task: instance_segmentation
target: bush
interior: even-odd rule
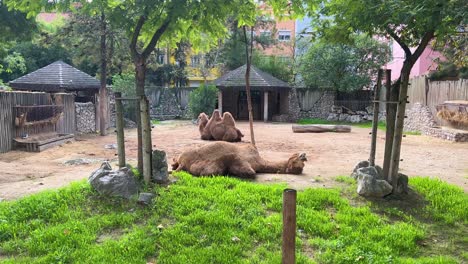
[[[216,106],[217,99],[217,95],[218,89],[213,85],[203,85],[192,91],[189,97],[189,104],[188,104],[190,112],[193,113],[194,119],[202,112],[209,114],[213,111]]]

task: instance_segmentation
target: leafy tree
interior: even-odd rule
[[[293,77],[293,68],[292,66],[293,62],[291,58],[287,58],[272,55],[268,56],[263,55],[258,51],[254,53],[252,63],[258,68],[263,71],[268,73],[277,78],[286,82],[291,82]]]
[[[341,91],[358,90],[364,87],[370,87],[373,80],[373,76],[376,76],[378,68],[389,60],[390,53],[389,46],[363,34],[353,36],[353,41],[348,43],[330,43],[323,40],[319,40],[312,44],[299,63],[298,72],[302,78],[300,85],[311,87],[318,87],[326,89],[332,89]]]
[[[273,7],[276,11],[288,8],[290,13],[299,14],[307,13],[317,18],[314,21],[318,34],[326,37],[331,41],[348,42],[353,33],[367,33],[371,35],[379,35],[389,37],[396,41],[404,51],[405,57],[398,81],[393,86],[399,88],[399,100],[395,125],[395,134],[388,139],[393,141],[389,156],[384,159],[384,171],[386,179],[391,181],[395,191],[398,179],[399,164],[408,86],[410,73],[413,66],[433,38],[440,40],[455,33],[458,26],[467,24],[466,7],[466,1],[460,0],[427,0],[423,1],[399,0],[376,1],[372,0],[332,0],[328,1],[316,0],[291,1],[285,0],[271,0]]]
[[[201,86],[192,91],[189,96],[189,101],[188,106],[190,111],[193,115],[195,119],[199,114],[203,112],[209,114],[215,109],[217,100],[217,95],[218,89],[213,85],[201,85]]]

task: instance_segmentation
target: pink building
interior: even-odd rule
[[[410,74],[410,78],[418,76],[425,75],[437,69],[437,59],[443,59],[443,56],[440,52],[433,50],[429,45],[424,51],[416,62],[412,69]],[[402,48],[392,39],[391,49],[392,57],[390,62],[385,65],[384,68],[392,70],[392,80],[395,80],[399,78],[405,57],[405,54]],[[411,48],[412,53],[416,48]]]

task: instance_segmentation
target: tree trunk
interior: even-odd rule
[[[106,47],[107,49],[106,42],[106,26],[105,15],[103,11],[101,14],[101,35],[100,39],[101,41],[100,45],[101,61],[101,71],[100,82],[101,86],[99,92],[99,108],[100,130],[100,135],[104,137],[107,133],[106,129],[107,129],[106,117],[107,111],[107,91],[106,87],[107,71],[107,54]]]
[[[143,174],[143,142],[142,133],[143,135],[142,129],[143,125],[142,124],[141,101],[140,99],[136,101],[137,122],[137,126],[138,154],[138,168],[139,172]],[[145,77],[146,65],[141,58],[135,61],[135,66],[136,94],[138,98],[143,94],[144,96],[144,89]]]
[[[394,193],[397,190],[398,174],[400,158],[402,138],[403,134],[404,123],[408,88],[410,72],[413,65],[411,58],[407,58],[404,63],[402,69],[400,78],[401,82],[400,87],[400,91],[397,109],[395,127],[395,131],[393,139],[392,151],[390,163],[389,174]]]
[[[249,118],[249,122],[251,138],[251,142],[254,147],[256,145],[253,127],[253,114],[251,96],[250,83],[250,79],[251,57],[251,53],[253,42],[252,37],[249,42],[248,38],[247,40],[246,26],[243,26],[244,33],[246,46],[246,71],[245,75],[246,87],[246,91],[248,108]],[[251,35],[253,34],[252,32]],[[250,47],[250,52],[249,50]]]
[[[146,63],[144,58],[140,57],[135,61],[136,71],[136,94],[139,99],[139,103],[140,123],[138,133],[141,138],[141,146],[138,145],[139,153],[141,149],[142,170],[141,172],[146,183],[148,184],[151,178],[151,156],[152,152],[151,131],[151,125],[147,100],[145,96],[145,91],[144,89],[145,85]]]
[[[372,128],[371,137],[372,135],[371,144],[370,155],[369,162],[370,166],[375,166],[376,147],[377,141],[378,126],[379,118],[379,100],[381,87],[381,83],[383,72],[382,68],[378,70],[377,85],[374,91],[373,117]]]
[[[389,173],[393,142],[395,127],[395,123],[397,107],[397,104],[389,103],[390,102],[398,101],[399,93],[399,83],[391,84],[391,70],[386,70],[386,102],[386,129],[385,144],[384,157],[383,170],[384,178],[387,182],[391,183],[391,177]]]

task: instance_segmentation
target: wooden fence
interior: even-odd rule
[[[75,116],[74,95],[70,94],[58,94],[52,95],[47,93],[35,92],[8,92],[0,91],[0,153],[8,152],[13,149],[13,139],[16,134],[15,128],[14,107],[19,106],[48,105],[56,104],[64,106],[63,115],[57,123],[57,133],[64,134],[71,134],[75,133]]]
[[[411,85],[410,86],[408,92],[409,107],[412,107],[415,103],[419,103],[425,106],[428,106],[438,124],[443,124],[444,122],[437,117],[437,111],[436,106],[445,102],[445,101],[458,100],[468,100],[468,79],[460,79],[455,81],[451,80],[443,81],[431,81],[424,76],[417,77],[410,80]]]

